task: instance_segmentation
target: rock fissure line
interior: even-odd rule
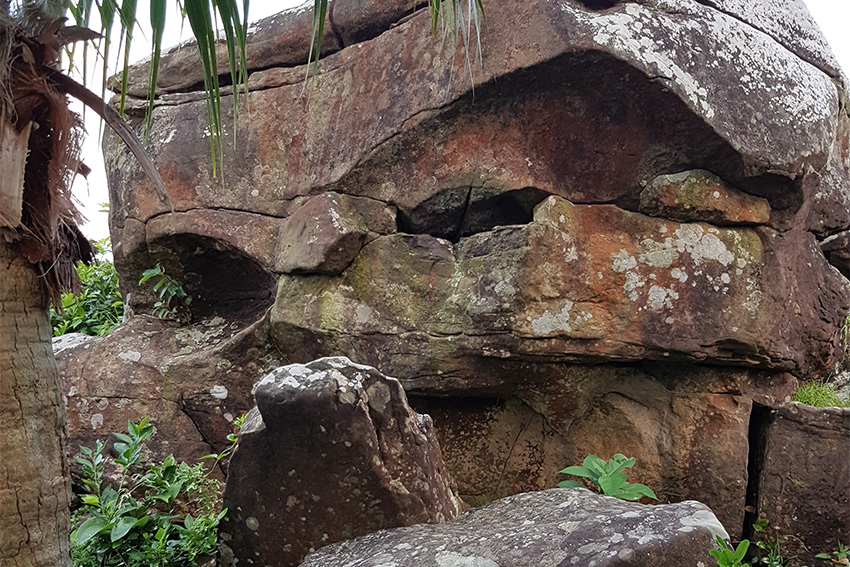
[[[832,79],[841,81],[841,74],[836,74],[817,62],[811,60],[800,53],[796,50],[786,45],[775,35],[753,23],[743,19],[738,15],[722,8],[713,0],[693,0],[698,4],[708,7],[737,21],[742,24],[751,28],[769,37],[786,51],[792,54],[802,61],[816,68]]]

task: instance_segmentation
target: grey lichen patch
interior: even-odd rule
[[[469,511],[452,522],[438,525],[420,525],[394,530],[385,530],[323,548],[308,556],[302,567],[411,567],[425,565],[444,567],[491,567],[516,564],[520,556],[522,565],[541,565],[612,566],[632,561],[639,556],[651,555],[654,564],[699,567],[713,541],[713,532],[707,527],[719,523],[704,505],[692,501],[669,505],[646,506],[597,495],[582,489],[557,489],[539,492],[518,494]],[[693,524],[694,530],[687,533],[676,530],[684,524]]]
[[[533,330],[536,335],[549,335],[561,331],[571,331],[570,316],[574,304],[571,300],[564,301],[560,311],[556,313],[551,313],[550,311],[546,311],[539,317],[533,320],[531,324]]]

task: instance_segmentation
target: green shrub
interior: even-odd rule
[[[81,283],[81,291],[79,295],[65,293],[61,295],[62,310],[61,314],[51,305],[50,318],[54,337],[68,333],[77,332],[95,336],[105,336],[112,332],[122,321],[124,309],[123,301],[119,291],[119,279],[113,263],[104,258],[110,251],[109,238],[93,243],[97,252],[95,261],[89,265],[79,262],[76,267]]]
[[[644,496],[656,499],[655,493],[645,485],[636,483],[630,483],[626,481],[627,477],[622,471],[635,465],[635,458],[626,458],[623,454],[617,453],[607,462],[598,456],[591,454],[584,459],[582,466],[570,466],[560,471],[561,474],[567,474],[587,478],[606,495],[634,502]],[[572,480],[559,482],[558,487],[565,488],[584,487],[582,483]]]
[[[221,489],[221,483],[209,477],[202,464],[191,466],[183,462],[179,463],[170,454],[161,464],[149,463],[145,468],[141,453],[145,442],[153,433],[153,427],[145,417],[138,423],[129,422],[127,434],[115,433],[114,449],[119,455],[113,459],[121,474],[116,488],[104,482],[105,444],[97,440],[94,448],[80,447],[82,456],[75,459],[83,468],[83,483],[88,493],[82,496],[83,506],[72,515],[72,556],[74,567],[191,567],[202,557],[215,554],[217,546],[217,527],[227,510],[218,511]]]
[[[836,391],[834,384],[825,382],[806,381],[799,384],[792,400],[816,407],[850,407],[850,405],[839,398]]]

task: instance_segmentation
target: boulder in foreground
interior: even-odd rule
[[[451,523],[436,525],[421,525],[378,532],[354,540],[327,546],[309,555],[300,567],[394,567],[437,566],[501,567],[580,566],[608,567],[621,566],[649,566],[703,567],[712,561],[707,551],[713,548],[715,535],[728,536],[710,509],[698,502],[690,501],[666,505],[648,506],[598,495],[584,489],[552,489],[547,491],[517,494],[469,511]]]

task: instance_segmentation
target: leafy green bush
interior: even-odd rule
[[[117,488],[104,483],[105,444],[97,440],[94,448],[80,447],[82,456],[75,459],[82,467],[84,476],[82,481],[88,492],[82,499],[83,505],[72,517],[72,556],[74,567],[191,567],[202,557],[215,554],[217,545],[217,527],[227,510],[217,511],[221,486],[217,480],[210,478],[201,464],[193,466],[177,462],[171,454],[160,464],[151,463],[144,469],[141,454],[144,443],[153,433],[153,428],[145,417],[138,423],[129,422],[127,434],[113,433],[118,440],[113,444],[118,456],[113,460],[121,472]]]
[[[656,500],[656,494],[645,485],[637,483],[628,483],[626,475],[622,471],[635,465],[635,458],[627,458],[622,454],[616,453],[609,462],[595,455],[591,454],[585,458],[582,466],[570,466],[560,471],[561,474],[567,474],[587,478],[595,485],[600,488],[603,494],[630,501],[635,501],[645,496]],[[572,480],[559,482],[558,487],[565,488],[584,487],[582,483]]]
[[[850,406],[849,404],[838,397],[834,384],[826,382],[807,381],[799,384],[792,400],[816,407],[846,407]]]
[[[96,250],[96,260],[90,265],[80,262],[75,267],[81,282],[81,291],[79,295],[64,293],[61,298],[62,314],[52,305],[50,309],[50,318],[54,337],[68,333],[77,332],[95,336],[104,336],[110,334],[122,321],[124,309],[123,301],[119,291],[119,279],[113,263],[105,258],[110,251],[109,238],[93,243]]]

